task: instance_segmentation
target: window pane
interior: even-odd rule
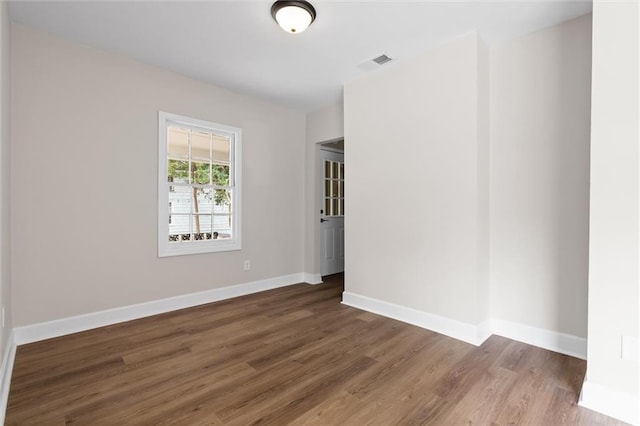
[[[339,209],[340,207],[339,215],[343,216],[344,214],[344,199],[340,199],[340,204]]]
[[[340,181],[340,189],[339,196],[343,198],[344,196],[344,181]]]
[[[191,140],[191,155],[192,161],[200,162],[204,162],[208,163],[211,156],[210,150],[211,142],[211,134],[203,132],[196,131],[192,131]]]
[[[213,207],[214,213],[221,214],[230,214],[231,212],[232,194],[230,190],[226,190],[216,189],[214,194],[213,201]]]
[[[168,181],[173,182],[188,183],[189,172],[189,168],[188,161],[168,159]]]
[[[216,135],[212,135],[213,158],[212,159],[214,163],[230,164],[230,141],[228,138]]]
[[[336,197],[339,196],[338,187],[339,189],[339,181],[335,180],[333,180],[332,183],[332,190],[331,195],[332,197]]]
[[[192,214],[190,218],[190,228],[189,230],[191,234],[199,233],[203,231],[203,229],[202,225],[206,223],[206,219],[202,221],[201,222],[202,215],[196,214]]]
[[[344,163],[340,163],[340,176],[338,176],[342,179],[344,179]]]
[[[206,239],[206,236],[201,234],[207,233],[211,233],[212,217],[211,215],[199,214],[194,214],[191,218],[191,231],[194,240],[201,240]]]
[[[212,182],[214,185],[225,186],[229,185],[229,165],[213,164],[213,169]]]
[[[196,188],[197,204],[194,203],[194,208],[193,213],[200,214],[213,214],[213,200],[214,190],[211,188]]]
[[[167,139],[168,144],[167,148],[168,156],[172,158],[181,158],[188,159],[189,150],[189,130],[180,127],[170,126],[169,128],[168,126]]]
[[[232,215],[215,215],[213,219],[214,223],[213,225],[214,229],[213,236],[214,239],[227,239],[232,238]]]
[[[331,215],[331,202],[329,198],[326,198],[325,201],[325,205],[324,209],[326,217]]]
[[[329,180],[325,180],[324,196],[327,197],[331,196],[331,181]]]
[[[169,225],[169,242],[178,242],[181,240],[180,235],[183,234],[189,234],[189,222],[190,218],[189,215],[181,214],[177,214],[173,213],[171,216],[171,222]]]
[[[171,206],[171,212],[175,214],[186,214],[191,212],[192,196],[192,191],[191,187],[185,186],[176,186],[173,191],[169,192],[169,203]]]
[[[191,169],[193,173],[193,183],[202,184],[210,184],[210,165],[208,161],[204,162],[198,162],[192,161],[191,165]]]
[[[337,162],[332,162],[332,178],[337,179],[339,176],[339,163]]]
[[[331,162],[327,160],[325,160],[325,166],[324,177],[326,178],[330,178],[331,176]]]

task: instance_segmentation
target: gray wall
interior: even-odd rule
[[[0,135],[0,247],[0,309],[5,309],[5,324],[0,333],[0,354],[4,352],[12,325],[11,280],[11,235],[10,212],[10,180],[11,166],[10,162],[11,114],[11,27],[8,15],[7,3],[3,1],[0,5]]]
[[[305,115],[117,56],[13,25],[13,118],[11,208],[13,233],[13,258],[13,298],[15,326],[19,326],[241,283],[303,272],[303,250]],[[158,109],[243,128],[243,246],[242,251],[162,258],[156,256]],[[251,271],[242,271],[244,259],[251,260]]]
[[[587,379],[582,399],[589,407],[602,411],[619,406],[611,414],[635,424],[639,421],[638,414],[640,369],[638,363],[639,309],[639,221],[640,133],[638,120],[640,112],[639,97],[639,38],[640,8],[637,2],[595,2],[593,14],[593,65],[590,226],[588,352]],[[625,349],[635,352],[635,358],[624,355]]]
[[[319,224],[321,204],[319,200],[322,193],[320,188],[321,172],[318,143],[344,138],[344,118],[343,103],[340,102],[306,114],[306,121],[305,174],[306,178],[305,189],[305,273],[320,274],[320,247]]]
[[[491,56],[491,273],[493,317],[586,338],[587,313],[588,231],[589,209],[589,164],[591,65],[591,14],[529,35],[492,49]]]
[[[470,34],[445,45],[345,85],[345,148],[347,211],[345,219],[346,259],[345,291],[475,325],[485,318],[488,309],[478,304],[488,301],[486,279],[478,274],[487,258],[480,255],[482,227],[489,223],[481,223],[481,201],[488,197],[487,185],[479,183],[478,123],[479,83],[482,79],[478,70],[480,40],[476,34]]]
[[[472,34],[416,57],[350,83],[345,87],[345,122],[348,210],[346,218],[346,291],[477,326],[489,318],[512,324],[585,338],[587,326],[587,299],[591,61],[591,16],[588,15],[488,49]],[[379,205],[384,205],[385,223],[394,223],[391,229],[381,228]]]

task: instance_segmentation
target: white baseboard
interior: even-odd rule
[[[322,278],[323,277],[319,274],[307,273],[305,271],[304,276],[304,282],[308,283],[309,284],[314,285],[323,283]]]
[[[343,292],[343,299],[342,303],[347,305],[401,321],[443,334],[448,336],[477,346],[482,343],[479,338],[480,335],[477,326],[407,307],[356,294],[349,292]]]
[[[489,319],[480,323],[477,327],[477,336],[478,345],[485,341],[486,340],[493,334],[492,325],[492,321],[493,320]]]
[[[585,338],[533,327],[513,322],[494,319],[487,320],[477,325],[470,324],[411,308],[348,292],[343,292],[343,303],[351,306],[411,324],[455,338],[478,346],[493,334],[499,335],[510,339],[586,360],[587,348],[587,342]]]
[[[5,424],[5,419],[6,411],[10,388],[10,385],[12,374],[16,351],[16,346],[13,331],[11,331],[6,343],[0,369],[0,424]]]
[[[15,345],[19,345],[56,337],[131,320],[227,299],[259,292],[285,286],[306,282],[304,272],[288,275],[184,295],[117,308],[80,315],[36,324],[14,328]]]
[[[640,420],[638,417],[638,396],[621,392],[589,381],[585,379],[582,388],[579,401],[579,405],[625,422],[636,425]]]
[[[534,327],[514,322],[496,319],[492,319],[491,324],[492,332],[497,335],[556,352],[586,360],[587,354],[587,339],[580,337],[549,330]]]

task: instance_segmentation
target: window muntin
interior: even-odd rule
[[[344,216],[344,163],[338,161],[324,160],[324,212],[325,216]]]
[[[240,249],[240,188],[239,184],[241,129],[231,127],[161,112],[160,117],[160,133],[158,251],[160,256],[235,250]]]

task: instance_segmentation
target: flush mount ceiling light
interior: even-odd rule
[[[276,1],[271,8],[271,15],[278,24],[284,31],[295,34],[303,32],[315,19],[316,15],[316,12],[313,6],[307,1]]]

